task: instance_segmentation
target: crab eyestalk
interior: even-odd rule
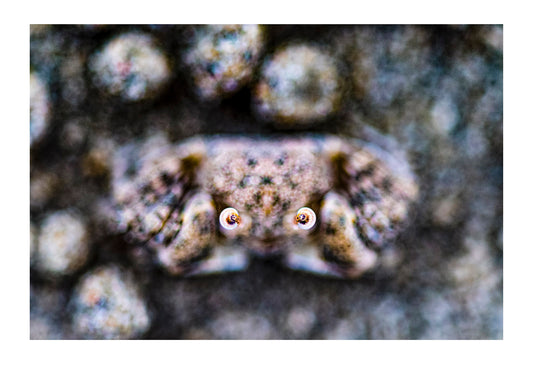
[[[308,230],[312,228],[315,224],[316,222],[316,215],[314,211],[310,208],[306,207],[303,207],[298,210],[294,220],[295,223],[298,227],[299,228],[303,230]]]
[[[221,212],[219,218],[220,225],[225,229],[230,230],[235,229],[241,223],[241,219],[237,210],[231,207],[228,207]]]

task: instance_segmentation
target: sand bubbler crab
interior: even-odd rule
[[[407,219],[410,205],[418,196],[418,187],[406,159],[374,145],[360,140],[330,135],[274,136],[219,136],[196,137],[171,145],[164,137],[156,136],[141,144],[129,144],[118,149],[114,160],[112,186],[116,212],[116,226],[128,239],[145,245],[155,252],[158,261],[170,274],[187,276],[246,269],[251,255],[277,258],[288,268],[334,277],[355,278],[378,265],[379,252],[397,236]]]

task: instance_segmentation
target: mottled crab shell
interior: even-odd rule
[[[289,267],[333,276],[356,277],[375,266],[378,252],[397,236],[408,217],[409,204],[417,198],[418,186],[405,161],[384,151],[375,145],[352,139],[326,135],[309,135],[300,137],[196,137],[175,146],[156,136],[144,144],[129,145],[118,151],[113,174],[113,189],[118,212],[118,228],[133,240],[145,243],[156,251],[160,263],[172,274],[183,274],[209,265],[210,272],[244,268],[245,263],[227,265],[228,255],[241,249],[251,250],[262,256],[281,255]]]

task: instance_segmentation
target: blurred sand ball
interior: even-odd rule
[[[267,59],[261,70],[261,78],[255,90],[255,108],[258,115],[266,120],[273,120],[288,123],[306,123],[323,120],[337,110],[341,98],[339,77],[335,60],[320,48],[310,45],[299,44],[287,46],[276,51],[273,56]]]
[[[74,311],[73,320],[74,331],[83,338],[100,339],[126,339],[137,338],[143,335],[150,326],[150,318],[148,310],[132,274],[126,272],[115,266],[104,266],[92,271],[81,278],[75,290],[72,301]]]
[[[31,73],[30,76],[30,145],[32,146],[43,137],[49,124],[51,115],[51,109],[50,100],[46,83],[35,73]]]
[[[191,46],[184,58],[185,64],[190,68],[198,95],[204,99],[211,100],[234,92],[239,89],[251,79],[253,73],[263,47],[263,32],[261,27],[257,25],[209,25],[194,29],[195,34],[191,42]]]
[[[36,250],[33,254],[35,259],[35,267],[40,271],[52,277],[59,277],[71,274],[80,269],[85,263],[89,256],[89,235],[86,223],[81,217],[73,212],[67,211],[58,211],[47,216],[42,223],[39,233]]]
[[[110,94],[129,102],[133,102],[154,97],[160,93],[166,86],[171,76],[171,71],[169,62],[163,51],[157,47],[156,41],[148,34],[137,32],[131,32],[116,36],[106,44],[89,59],[88,66],[94,83],[97,87]]]
[[[285,326],[288,332],[294,336],[304,338],[309,337],[310,332],[316,323],[316,317],[313,311],[309,309],[301,307],[298,307],[291,309],[287,316]]]
[[[244,312],[226,312],[223,313],[211,323],[212,338],[219,339],[239,339],[243,340],[248,339],[268,339],[273,337],[271,324],[265,317],[250,313]]]

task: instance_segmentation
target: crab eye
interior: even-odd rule
[[[314,211],[310,208],[306,207],[303,207],[298,210],[294,220],[297,225],[300,229],[307,230],[311,229],[315,224],[316,222],[316,215]]]
[[[221,212],[219,218],[220,225],[224,228],[230,230],[234,229],[239,225],[241,220],[237,210],[231,207],[228,207]]]

